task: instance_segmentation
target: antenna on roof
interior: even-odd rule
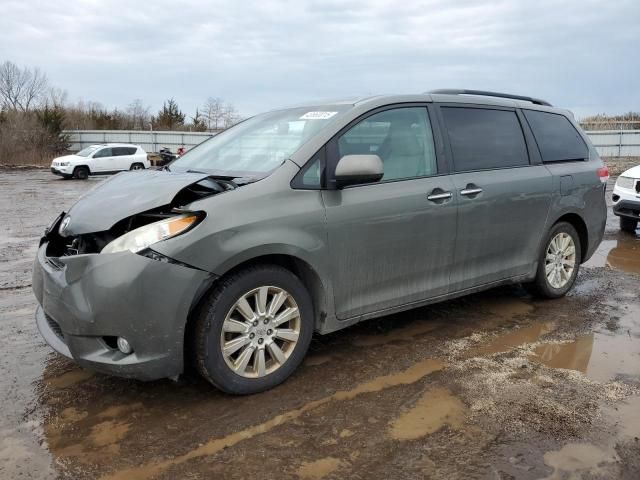
[[[435,94],[464,95],[488,96],[490,97],[503,98],[517,100],[527,101],[537,105],[552,106],[550,103],[544,100],[531,97],[497,92],[462,89],[437,89],[424,93]]]

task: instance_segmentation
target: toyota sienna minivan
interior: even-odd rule
[[[228,393],[248,394],[271,388],[288,378],[304,358],[313,333],[326,334],[362,321],[506,284],[521,283],[543,298],[563,297],[574,283],[581,263],[589,259],[602,239],[606,219],[605,188],[608,171],[570,113],[530,97],[466,90],[442,90],[420,95],[380,96],[277,110],[251,118],[206,141],[161,170],[119,173],[98,185],[52,222],[40,244],[33,274],[33,290],[39,302],[36,319],[41,334],[55,350],[87,368],[124,377],[142,379],[177,378],[191,362],[210,383]]]

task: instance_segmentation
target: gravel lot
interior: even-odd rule
[[[532,299],[519,287],[507,287],[369,322],[313,341],[309,357],[291,380],[271,391],[248,397],[226,397],[193,375],[179,380],[144,383],[114,378],[83,370],[52,352],[37,333],[33,317],[36,303],[30,289],[30,271],[40,233],[57,214],[101,180],[64,181],[42,170],[0,171],[0,350],[0,478],[146,479],[201,478],[404,478],[490,479],[640,478],[640,237],[618,232],[617,219],[610,214],[605,240],[595,257],[582,269],[575,289],[565,298],[551,302]]]

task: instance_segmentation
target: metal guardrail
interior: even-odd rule
[[[69,130],[64,132],[70,136],[71,151],[78,151],[89,145],[112,142],[117,143],[131,143],[140,146],[149,153],[158,152],[160,148],[167,147],[174,151],[179,147],[183,147],[187,150],[220,132],[187,132],[165,131],[144,131],[134,130],[130,131],[114,130]],[[585,131],[602,157],[640,157],[640,130],[597,130],[599,131]]]

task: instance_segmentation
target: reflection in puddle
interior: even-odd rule
[[[604,240],[600,245],[590,260],[584,264],[584,267],[607,267],[627,272],[636,273],[640,273],[640,238],[627,234],[620,233],[618,238],[614,240]]]
[[[504,297],[506,298],[496,298],[483,301],[478,304],[477,308],[481,310],[486,310],[493,316],[501,317],[501,319],[510,319],[519,315],[525,315],[532,312],[534,308],[532,305],[516,298]]]
[[[439,322],[421,320],[412,322],[404,326],[396,328],[389,332],[382,334],[376,334],[362,335],[355,338],[353,342],[354,346],[364,347],[382,345],[397,341],[411,341],[414,337],[431,332],[442,326]]]
[[[391,437],[397,440],[413,440],[434,433],[446,425],[454,429],[461,429],[464,423],[466,409],[463,403],[446,388],[435,388],[426,392],[411,409],[404,413],[393,423],[390,433]]]
[[[587,475],[590,478],[600,478],[601,474],[606,473],[607,467],[616,463],[618,458],[614,451],[607,449],[603,449],[594,445],[585,443],[566,444],[561,450],[548,452],[544,454],[544,462],[555,470],[552,475],[546,478],[549,480],[559,480],[567,478],[573,479],[582,478]]]
[[[535,355],[534,360],[538,361],[551,368],[559,368],[575,370],[586,373],[592,352],[594,333],[578,337],[574,342],[560,344],[558,343],[549,343],[541,345],[535,348]]]
[[[319,480],[329,475],[337,470],[341,466],[342,462],[338,459],[334,457],[328,457],[311,462],[305,462],[296,472],[299,478],[305,480]]]
[[[620,432],[621,436],[636,441],[640,438],[640,396],[634,396],[636,397],[631,397],[619,403],[614,407],[609,408],[607,412],[608,417],[613,420]]]
[[[544,335],[551,332],[556,328],[554,322],[546,322],[544,323],[536,323],[527,327],[524,327],[493,339],[486,343],[471,350],[468,355],[469,357],[480,356],[484,356],[507,352],[513,348],[524,344],[536,342]]]
[[[549,367],[575,370],[584,373],[587,377],[600,382],[607,382],[613,379],[618,375],[626,375],[635,376],[640,375],[640,309],[634,308],[620,319],[615,331],[597,332],[577,337],[574,341],[567,343],[556,343],[550,342],[538,346],[530,358]]]

